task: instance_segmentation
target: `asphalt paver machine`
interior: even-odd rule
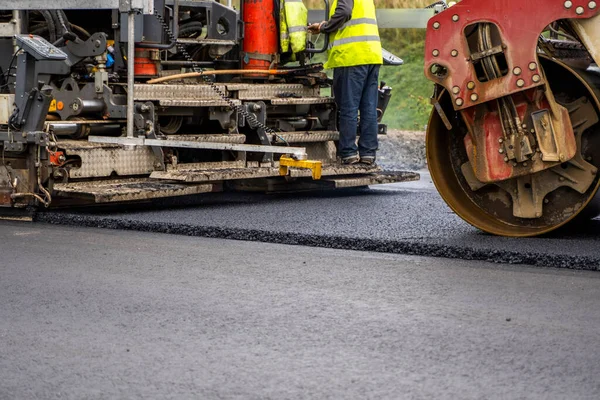
[[[331,84],[320,64],[312,62],[314,53],[326,51],[327,42],[319,49],[309,42],[304,51],[294,54],[280,51],[280,3],[276,0],[244,0],[239,8],[213,1],[153,0],[21,0],[17,2],[0,1],[0,207],[9,208],[127,202],[228,190],[258,190],[274,192],[342,188],[419,179],[417,174],[405,172],[383,172],[377,167],[361,165],[343,166],[336,161],[337,115],[334,99],[326,93]],[[390,88],[380,88],[379,112],[381,118],[390,95]],[[386,53],[387,64],[398,64],[402,61]]]

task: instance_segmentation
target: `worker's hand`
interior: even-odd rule
[[[320,32],[322,25],[327,21],[323,21],[319,23],[314,23],[310,25],[309,24],[308,31],[309,33],[315,34],[320,33]]]

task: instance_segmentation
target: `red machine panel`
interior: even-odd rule
[[[430,19],[428,23],[425,62],[425,74],[431,80],[445,87],[452,96],[455,109],[460,110],[507,95],[541,85],[545,83],[544,76],[540,71],[536,53],[537,42],[540,34],[547,25],[559,19],[589,18],[597,14],[600,8],[600,2],[585,0],[496,0],[492,1],[472,0],[464,0]],[[471,51],[464,32],[471,25],[480,22],[489,22],[497,26],[508,67],[508,74],[500,78],[484,82],[479,82],[471,57]],[[446,68],[447,73],[440,77],[431,72],[431,68],[436,64]]]
[[[245,26],[245,36],[243,42],[243,49],[244,55],[242,64],[244,69],[261,69],[268,70],[278,50],[278,31],[275,17],[274,0],[244,0],[243,5],[243,18]]]

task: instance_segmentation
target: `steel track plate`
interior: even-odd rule
[[[158,198],[182,196],[216,191],[220,191],[220,186],[212,184],[201,184],[191,185],[147,179],[118,179],[117,180],[86,182],[81,182],[59,183],[54,185],[54,196],[73,199],[74,198],[90,201],[94,203],[108,203],[146,200]]]

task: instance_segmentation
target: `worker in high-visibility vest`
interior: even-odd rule
[[[328,60],[325,67],[334,69],[333,90],[335,99],[339,112],[339,128],[340,136],[338,154],[343,164],[355,164],[359,162],[370,165],[375,163],[378,140],[377,135],[378,131],[377,114],[379,68],[383,62],[381,46],[373,0],[333,0],[329,20],[310,25],[308,30],[312,33],[324,32],[330,35],[330,47],[328,53]],[[356,146],[357,121],[360,110],[360,137]]]
[[[308,15],[308,11],[302,0],[280,0],[280,41],[281,49],[283,53],[290,51],[294,54],[302,52],[306,49]]]

